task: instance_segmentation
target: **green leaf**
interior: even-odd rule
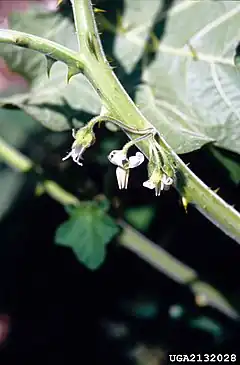
[[[240,76],[239,70],[234,63],[235,50],[240,38],[240,4],[235,1],[227,2],[219,1],[179,1],[168,13],[164,34],[156,49],[156,56],[147,68],[142,72],[142,82],[136,94],[136,101],[143,113],[153,124],[177,153],[186,153],[197,149],[209,142],[214,141],[216,145],[235,152],[240,153],[240,100],[239,96]],[[129,64],[135,60],[135,53],[127,52],[121,60],[123,66]],[[125,37],[134,44],[139,42],[139,37],[129,37],[128,32],[120,36]],[[145,18],[151,10],[145,10]],[[141,2],[135,1],[139,6]],[[119,45],[118,56],[121,49]],[[131,31],[136,33],[137,29]]]
[[[144,231],[146,231],[148,228],[154,216],[155,212],[154,208],[151,206],[142,206],[138,207],[128,208],[125,213],[125,217],[127,221],[131,224],[137,229]]]
[[[71,247],[77,258],[81,262],[86,265],[89,269],[93,270],[99,267],[103,263],[105,256],[105,247],[120,230],[112,218],[108,215],[94,202],[86,202],[88,203],[83,203],[79,206],[68,211],[70,215],[69,219],[65,222],[57,229],[55,239],[56,243],[64,246]]]
[[[217,148],[212,148],[211,151],[214,157],[228,170],[231,180],[237,185],[240,183],[240,165],[239,161],[236,161],[232,158],[225,154],[227,153],[222,150],[216,149]]]
[[[126,71],[129,73],[133,71],[135,65],[142,56],[147,38],[156,14],[161,8],[163,2],[158,0],[151,0],[151,6],[149,6],[149,2],[145,0],[136,1],[130,0],[125,0],[124,13],[121,22],[121,26],[116,29],[117,33],[114,46],[114,54]]]
[[[99,97],[88,81],[82,74],[78,74],[73,77],[68,85],[67,81],[69,74],[66,65],[58,62],[50,65],[45,56],[37,52],[6,44],[1,46],[0,53],[12,70],[24,76],[30,82],[30,90],[26,93],[21,93],[5,98],[0,98],[0,105],[12,104],[20,108],[37,120],[41,122],[47,128],[57,131],[63,131],[71,128],[72,117],[73,113],[69,108],[74,109],[75,117],[83,110],[92,114],[96,114],[100,111],[101,105]],[[77,50],[77,43],[76,36],[73,25],[70,20],[64,18],[60,15],[52,12],[48,13],[41,13],[35,10],[23,14],[13,14],[10,19],[10,23],[9,27],[15,30],[27,32],[55,41],[74,50]],[[78,121],[75,127],[79,126]]]

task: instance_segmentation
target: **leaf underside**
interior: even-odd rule
[[[67,84],[67,66],[59,62],[55,62],[50,65],[49,59],[37,52],[10,45],[1,45],[0,54],[8,64],[12,71],[19,73],[27,79],[30,84],[30,88],[29,92],[14,95],[8,98],[0,98],[0,104],[5,105],[11,104],[20,108],[51,130],[58,131],[68,130],[73,127],[72,122],[74,122],[76,127],[80,126],[79,116],[81,111],[85,111],[92,114],[99,113],[101,105],[97,94],[88,81],[81,73],[72,78],[69,84]],[[57,42],[74,50],[77,50],[77,43],[76,36],[73,25],[69,20],[56,13],[42,13],[32,10],[27,13],[11,15],[9,27],[13,29],[34,34]]]
[[[240,4],[236,1],[229,2],[225,1],[180,1],[168,12],[166,25],[163,36],[160,41],[155,44],[155,57],[146,68],[143,64],[141,83],[138,88],[135,100],[143,113],[154,125],[178,154],[192,151],[211,141],[218,146],[240,153],[240,72],[234,63],[235,50],[240,38]],[[126,10],[122,22],[128,24],[130,30],[116,35],[116,42],[115,55],[127,72],[132,69],[144,51],[144,43],[142,39],[142,29],[149,29],[149,19],[145,15],[145,20],[136,25],[135,21],[142,13],[143,17],[147,10],[143,3],[125,0]],[[130,52],[131,47],[134,47],[135,55]]]

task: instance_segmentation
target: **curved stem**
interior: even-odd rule
[[[30,34],[25,33],[23,32],[5,29],[0,29],[0,43],[12,44],[18,46],[25,48],[29,48],[29,49],[37,51],[58,61],[62,61],[70,67],[75,69],[79,71],[79,72],[83,70],[84,63],[81,58],[81,54],[80,54],[52,41]]]
[[[153,134],[155,130],[155,128],[139,129],[133,128],[135,127],[128,126],[123,123],[119,120],[110,116],[104,115],[100,115],[91,119],[88,123],[88,125],[92,125],[92,127],[99,123],[105,122],[105,123],[109,122],[119,127],[125,132],[130,132],[134,134],[137,134],[144,135],[148,133],[152,133]]]
[[[142,141],[154,135],[152,134],[154,133],[150,132],[141,136],[131,140],[125,144],[122,150],[125,153],[127,153],[128,149],[133,146],[140,142],[141,141]]]

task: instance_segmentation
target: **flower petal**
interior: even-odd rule
[[[156,187],[154,183],[149,180],[148,180],[144,182],[143,185],[145,187],[150,189],[154,189]]]
[[[78,145],[72,148],[72,152],[73,160],[76,162],[75,160],[77,159],[78,160],[82,158],[82,154],[84,153],[85,149],[82,145]]]
[[[123,189],[127,189],[128,185],[129,173],[129,169],[124,169],[120,167],[117,167],[116,170],[116,174],[117,178],[118,186],[120,190]]]
[[[159,183],[160,189],[161,191],[165,189],[165,186],[163,181],[161,181],[160,185]]]
[[[164,184],[165,185],[172,185],[173,181],[174,180],[170,177],[164,174],[162,180],[162,181]]]
[[[122,150],[113,150],[108,156],[109,161],[115,165],[122,167],[123,167],[124,162],[126,162],[128,161],[125,152],[124,154]]]
[[[80,159],[82,159],[81,155],[76,155],[78,156],[73,156],[73,161],[79,165],[82,166],[84,165],[80,162]]]
[[[160,196],[162,189],[162,187],[159,183],[155,188],[155,196]]]
[[[63,159],[62,157],[62,161],[64,161],[68,159],[68,158],[72,156],[72,151],[70,151]]]
[[[140,152],[137,152],[135,156],[133,156],[129,157],[129,168],[134,168],[138,166],[143,163],[144,159],[144,155]]]

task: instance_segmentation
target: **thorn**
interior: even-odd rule
[[[107,56],[107,59],[109,63],[115,62],[114,61],[114,59],[109,56]]]
[[[50,77],[50,72],[53,65],[56,61],[56,60],[48,56],[46,56],[47,64],[47,75],[49,79]]]
[[[187,163],[186,165],[187,167],[190,166],[190,163]]]
[[[95,7],[94,10],[95,13],[106,13],[106,10],[98,8]]]
[[[198,58],[198,57],[197,53],[194,47],[189,43],[188,42],[188,46],[192,55],[194,61],[200,60]]]
[[[217,194],[220,189],[220,187],[219,187],[216,189],[212,191]]]
[[[187,200],[184,196],[180,199],[182,200],[182,204],[184,208],[186,215],[188,212],[188,208],[187,210],[188,206],[188,201]]]
[[[68,67],[70,68],[68,68],[67,79],[67,83],[69,83],[71,78],[79,73],[80,73],[80,71],[73,68]]]

